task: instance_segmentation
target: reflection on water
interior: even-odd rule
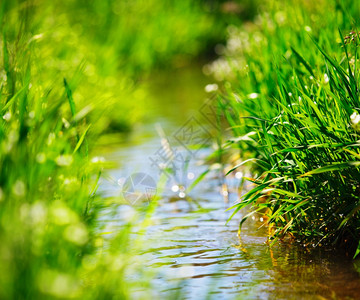
[[[144,235],[146,243],[140,252],[139,257],[144,265],[155,270],[156,277],[152,281],[155,288],[154,295],[161,298],[220,299],[360,299],[360,264],[342,256],[322,250],[309,253],[307,249],[285,244],[279,244],[270,249],[266,244],[266,228],[260,227],[261,223],[257,220],[251,220],[244,224],[240,240],[238,236],[239,216],[234,217],[229,223],[225,224],[231,214],[227,209],[237,199],[236,190],[240,178],[231,177],[227,178],[230,204],[226,204],[221,194],[221,181],[214,173],[194,189],[186,199],[179,197],[179,187],[190,184],[205,168],[197,165],[197,161],[208,154],[208,150],[198,150],[195,155],[191,154],[186,167],[180,166],[178,171],[185,173],[180,176],[170,176],[166,187]],[[120,162],[119,168],[110,173],[112,180],[103,181],[101,189],[105,196],[121,195],[121,182],[135,172],[143,172],[159,180],[160,169],[149,158],[161,148],[162,141],[154,125],[150,123],[134,132],[128,143],[112,153],[106,158]],[[192,82],[191,89],[184,93],[186,87],[170,85],[170,91],[166,89],[167,81],[163,78],[155,84],[154,91],[159,97],[159,102],[152,104],[155,109],[160,106],[158,112],[161,116],[161,123],[165,136],[171,136],[186,120],[181,115],[188,117],[190,112],[196,114],[195,103],[199,107],[204,96],[192,99],[192,95],[203,95],[204,80],[196,69],[191,73],[187,68],[182,76],[187,76],[187,82]],[[100,220],[114,227],[120,226],[134,209],[128,203],[117,206],[116,218],[106,211]],[[189,153],[184,147],[176,146],[181,153]],[[172,95],[180,95],[177,101]],[[181,79],[182,73],[178,72],[177,77]],[[175,78],[168,78],[172,83]]]

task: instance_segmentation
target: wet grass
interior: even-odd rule
[[[272,1],[267,1],[255,22],[239,27],[230,27],[228,43],[222,50],[223,56],[206,69],[225,84],[219,102],[223,110],[223,117],[227,119],[232,137],[223,146],[224,151],[240,151],[240,156],[247,158],[229,171],[234,171],[247,163],[253,163],[254,178],[248,178],[254,185],[234,207],[234,213],[246,206],[253,207],[252,211],[243,221],[255,212],[264,214],[270,229],[271,240],[275,241],[279,238],[290,237],[312,247],[324,245],[343,248],[355,257],[360,252],[360,221],[359,174],[360,156],[359,145],[359,94],[358,47],[359,43],[357,18],[360,8],[359,4],[352,1],[287,1],[285,6]]]

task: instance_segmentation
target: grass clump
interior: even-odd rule
[[[256,21],[239,28],[230,26],[228,44],[223,49],[223,57],[207,68],[208,72],[225,81],[223,102],[230,108],[226,115],[234,136],[226,145],[227,149],[236,148],[246,155],[256,163],[255,173],[260,174],[251,180],[255,186],[246,193],[235,207],[235,212],[246,206],[252,206],[253,210],[267,215],[267,222],[271,227],[271,237],[275,239],[289,235],[308,245],[339,245],[356,256],[360,250],[360,228],[359,167],[360,163],[359,118],[360,103],[359,98],[358,44],[356,19],[360,6],[352,1],[286,1],[286,5],[280,5],[274,1],[266,1]]]

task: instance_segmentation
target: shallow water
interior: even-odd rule
[[[200,128],[198,141],[205,146],[210,143],[206,135],[212,132],[211,125],[201,113],[202,104],[207,95],[202,91],[206,82],[199,66],[181,69],[168,76],[158,76],[149,83],[156,97],[149,106],[148,123],[141,126],[117,150],[107,154],[106,159],[119,162],[119,167],[109,173],[109,177],[101,183],[101,192],[107,197],[123,195],[124,204],[117,204],[115,209],[105,210],[100,220],[114,231],[119,227],[137,211],[147,206],[146,201],[156,193],[162,195],[151,218],[151,223],[142,235],[146,240],[138,256],[142,263],[154,272],[152,283],[154,287],[154,298],[217,299],[360,299],[360,262],[352,260],[341,255],[319,249],[310,253],[307,249],[292,245],[278,244],[270,249],[266,243],[266,230],[257,218],[247,221],[243,227],[240,239],[238,235],[238,226],[241,215],[237,215],[227,224],[231,211],[225,211],[238,199],[237,190],[241,175],[225,178],[229,191],[229,201],[224,197],[222,188],[223,180],[216,171],[209,173],[206,178],[186,196],[183,188],[188,186],[207,168],[198,164],[209,152],[206,147],[191,148],[187,142],[178,138]],[[129,197],[126,192],[132,191],[126,185],[130,178],[133,182],[139,180],[147,187],[139,199]],[[169,178],[162,192],[143,176],[137,177],[133,174],[140,173],[147,175],[157,183],[162,173],[163,178]],[[177,172],[171,173],[160,169],[161,162]],[[179,157],[168,162],[166,156]],[[168,145],[161,137],[167,137]]]

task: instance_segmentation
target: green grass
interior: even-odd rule
[[[144,246],[141,235],[135,240],[130,240],[131,222],[122,226],[110,235],[102,235],[97,218],[100,209],[112,205],[97,195],[98,181],[106,164],[91,156],[101,136],[104,141],[104,133],[127,131],[146,114],[148,90],[140,81],[155,69],[172,67],[183,64],[207,51],[207,47],[223,36],[213,13],[205,10],[206,2],[200,4],[193,1],[62,1],[19,1],[6,0],[0,2],[0,237],[0,299],[62,299],[67,298],[90,299],[130,298],[135,290],[143,290],[138,298],[148,299],[153,271],[144,269],[137,256],[138,251]],[[148,217],[137,228],[146,227]],[[153,210],[150,205],[148,215]]]
[[[150,92],[142,81],[159,69],[171,69],[208,55],[215,43],[224,38],[225,20],[220,12],[226,1],[115,0],[75,1],[21,1],[4,0],[0,4],[0,257],[0,299],[57,299],[70,298],[87,299],[132,298],[136,294],[140,299],[155,295],[151,281],[155,272],[144,267],[137,254],[145,247],[144,231],[157,202],[149,206],[143,221],[133,220],[119,227],[116,232],[101,233],[98,216],[102,208],[115,206],[97,195],[98,182],[107,164],[92,156],[99,140],[106,141],[105,133],[122,133],[130,130],[147,112],[147,103]],[[244,195],[234,212],[249,204],[261,214],[266,210],[274,239],[290,234],[307,245],[339,245],[356,251],[360,235],[359,164],[360,160],[359,117],[357,35],[346,37],[352,29],[357,31],[358,4],[354,1],[286,1],[286,6],[274,1],[263,1],[258,16],[252,22],[256,1],[240,1],[238,14],[231,14],[231,22],[242,23],[239,17],[248,21],[238,27],[228,26],[229,39],[226,47],[215,47],[222,57],[204,70],[224,82],[219,109],[224,109],[232,137],[215,153],[237,151],[245,159],[256,162],[254,188]],[[140,233],[135,240],[129,232],[136,229]]]
[[[223,100],[230,109],[226,116],[234,137],[225,144],[227,151],[234,149],[255,163],[253,171],[257,175],[251,180],[254,185],[234,207],[235,212],[248,205],[254,210],[267,215],[267,222],[271,228],[271,238],[276,240],[290,235],[309,247],[325,245],[342,248],[356,256],[360,250],[360,200],[359,195],[360,177],[359,124],[357,117],[360,107],[358,84],[359,80],[358,62],[358,35],[354,33],[344,40],[351,30],[358,31],[357,17],[360,10],[359,4],[352,1],[288,1],[283,6],[273,1],[265,1],[262,11],[255,22],[238,28],[231,26],[227,45],[224,49],[222,58],[207,67],[207,71],[225,82]],[[239,166],[247,162],[240,162]]]

